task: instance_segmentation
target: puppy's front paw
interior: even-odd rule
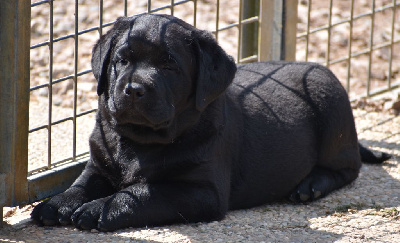
[[[98,228],[99,219],[103,211],[106,198],[103,198],[96,200],[86,203],[76,210],[72,216],[72,222],[74,223],[75,227],[85,230],[95,229]]]
[[[98,229],[102,231],[113,231],[122,228],[133,227],[131,226],[139,227],[145,224],[137,224],[136,220],[138,215],[136,210],[139,202],[137,199],[130,194],[126,193],[118,193],[113,195],[105,204],[101,215],[98,222]]]
[[[73,197],[73,196],[62,193],[62,194],[57,195],[52,198],[42,202],[36,206],[33,210],[31,214],[31,218],[37,222],[46,226],[50,226],[58,224],[67,225],[71,223],[71,216],[75,210],[83,204],[82,198]]]

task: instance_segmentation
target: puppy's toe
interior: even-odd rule
[[[61,215],[58,220],[60,224],[64,226],[69,225],[72,223],[71,218],[70,216],[65,215]]]
[[[42,222],[41,217],[40,212],[42,208],[44,205],[43,201],[42,203],[39,204],[35,207],[34,208],[31,214],[31,217],[35,222],[40,223]]]
[[[98,225],[98,229],[103,232],[113,231],[114,229],[114,227],[111,227],[113,226],[108,223],[110,222],[99,220]]]
[[[311,187],[312,182],[311,178],[305,178],[290,195],[289,198],[292,201],[296,203],[303,203],[312,200],[313,196],[313,190],[312,185]]]
[[[88,230],[97,228],[98,222],[103,209],[103,203],[99,200],[98,202],[97,200],[85,204],[78,208],[71,217],[73,223],[77,228],[85,230]]]
[[[336,184],[335,177],[332,172],[321,170],[316,170],[304,179],[300,183],[294,191],[290,196],[289,199],[296,203],[303,202],[313,201],[323,197],[335,189]]]
[[[322,197],[322,191],[314,188],[312,188],[313,196],[314,200],[315,199]]]
[[[52,226],[58,224],[58,217],[57,219],[58,212],[57,208],[55,208],[48,204],[45,203],[39,207],[38,208],[38,209],[33,211],[31,217],[35,220],[41,224],[45,226]]]
[[[79,209],[73,214],[72,219],[73,224],[74,222],[75,227],[80,229],[87,230],[94,229],[98,226],[97,225],[98,218],[93,216],[90,211],[86,211],[81,209]]]

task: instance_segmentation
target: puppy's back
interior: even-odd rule
[[[272,201],[287,196],[300,181],[308,175],[314,166],[323,164],[334,169],[345,167],[351,167],[358,169],[360,165],[355,127],[351,109],[346,92],[335,76],[326,68],[320,65],[311,63],[285,62],[264,62],[239,65],[233,84],[227,92],[228,104],[240,110],[242,126],[239,130],[242,134],[240,158],[233,173],[232,194],[232,205],[239,208],[257,205],[266,201]],[[332,159],[342,150],[344,146],[349,146],[349,161],[341,162]],[[239,199],[244,196],[250,199],[245,202]]]

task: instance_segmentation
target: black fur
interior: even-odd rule
[[[108,231],[131,226],[136,227],[215,220],[222,219],[229,209],[247,208],[287,197],[297,202],[310,201],[321,197],[353,181],[358,175],[361,164],[359,148],[352,111],[345,91],[335,76],[327,69],[317,64],[292,62],[277,62],[255,63],[236,66],[232,58],[221,49],[210,33],[199,30],[176,18],[163,15],[143,15],[131,18],[119,18],[114,27],[98,41],[93,50],[92,66],[94,75],[98,81],[99,106],[95,127],[90,139],[90,149],[91,157],[81,175],[68,190],[38,205],[31,214],[33,218],[45,225],[73,223],[77,228]],[[368,160],[380,162],[388,158],[367,155]],[[361,146],[361,155],[369,154],[369,150]]]

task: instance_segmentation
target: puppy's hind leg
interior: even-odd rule
[[[333,170],[320,167],[316,166],[306,178],[301,181],[294,191],[290,194],[289,199],[294,202],[298,203],[312,201],[325,196],[331,192],[351,182],[358,177],[359,169],[352,169],[348,168],[337,170]]]

